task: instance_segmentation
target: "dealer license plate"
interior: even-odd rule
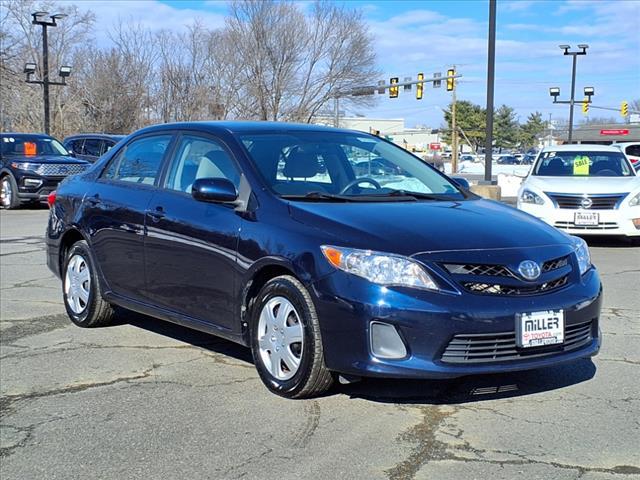
[[[599,222],[599,214],[594,212],[574,212],[574,224],[577,226],[597,226]]]
[[[518,347],[522,348],[526,348],[557,344],[563,343],[564,339],[564,312],[560,309],[527,313],[523,313],[516,316],[516,342]]]

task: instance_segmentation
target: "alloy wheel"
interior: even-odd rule
[[[264,306],[260,314],[257,332],[261,361],[272,376],[279,380],[287,380],[293,377],[299,369],[303,351],[303,325],[295,308],[290,301],[283,297],[279,296],[270,299]]]
[[[13,193],[10,179],[8,177],[4,177],[0,185],[0,202],[3,207],[8,207],[11,205],[12,197]]]

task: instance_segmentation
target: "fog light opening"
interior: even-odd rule
[[[632,219],[632,221],[636,229],[640,229],[640,218],[634,218],[636,219]]]
[[[379,358],[390,359],[398,359],[406,357],[407,351],[405,345],[398,332],[394,326],[383,322],[373,321],[370,325],[370,338],[371,350],[374,355]]]
[[[25,178],[23,181],[24,186],[27,187],[38,187],[43,184],[42,180],[38,179]]]

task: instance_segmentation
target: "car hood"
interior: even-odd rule
[[[534,217],[511,207],[490,200],[479,199],[462,201],[433,201],[374,203],[314,203],[290,202],[290,213],[293,219],[309,226],[321,230],[334,245],[383,251],[410,256],[420,252],[521,248],[549,245],[571,244],[568,236]]]
[[[623,193],[628,193],[640,187],[640,176],[620,177],[543,177],[529,176],[523,184],[523,187],[534,187],[544,192],[559,193],[588,194]]]
[[[86,164],[90,162],[70,156],[54,155],[37,155],[35,156],[9,156],[5,157],[6,160],[12,162],[46,163],[49,164]]]

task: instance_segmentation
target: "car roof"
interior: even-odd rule
[[[23,137],[27,137],[48,138],[54,138],[49,135],[41,133],[27,133],[21,132],[23,133],[13,132],[1,132],[0,136]]]
[[[268,132],[277,133],[281,132],[302,131],[356,133],[364,135],[369,135],[364,132],[312,124],[260,121],[199,121],[195,122],[181,122],[161,124],[143,128],[139,133],[177,129],[181,129],[207,131],[214,133],[226,132],[231,133],[247,133]]]
[[[115,139],[122,139],[127,135],[119,134],[93,133],[82,133],[80,134],[70,135],[65,138],[65,141],[72,139],[89,138],[97,138],[104,139],[102,138]]]
[[[545,146],[540,152],[546,152],[577,151],[593,151],[614,152],[619,153],[619,148],[609,145],[589,144],[572,144],[568,145]]]

